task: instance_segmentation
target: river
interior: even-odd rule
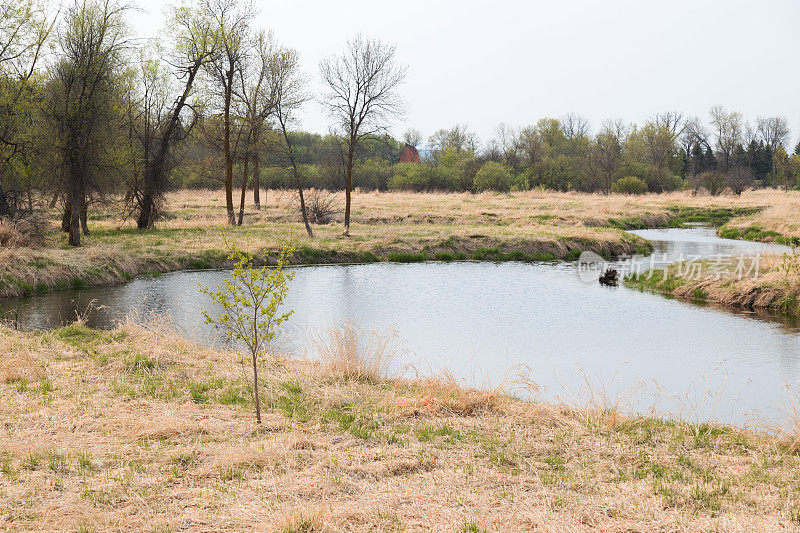
[[[363,330],[394,331],[398,355],[394,373],[412,376],[446,369],[469,384],[483,385],[497,382],[521,368],[528,368],[532,379],[541,387],[540,397],[585,404],[590,391],[601,391],[609,401],[623,397],[623,407],[643,411],[654,409],[663,415],[673,413],[686,418],[741,423],[755,417],[773,417],[785,399],[784,385],[800,378],[800,328],[797,321],[769,313],[754,313],[684,302],[622,287],[606,287],[580,279],[575,263],[429,262],[425,263],[298,267],[285,305],[295,311],[276,341],[275,350],[294,355],[306,355],[312,338],[329,326],[353,320]],[[125,285],[75,291],[62,291],[20,299],[0,301],[0,312],[29,328],[51,328],[70,321],[79,313],[86,313],[88,325],[107,329],[132,312],[137,320],[148,320],[155,314],[167,317],[186,334],[204,343],[219,342],[219,336],[201,321],[200,312],[211,304],[198,290],[198,285],[216,285],[228,275],[224,271],[174,272],[135,280]],[[721,239],[710,228],[692,228],[634,231],[654,244],[656,262],[785,251],[784,247]]]

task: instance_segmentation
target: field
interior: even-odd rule
[[[795,433],[779,438],[722,426],[623,415],[618,404],[598,402],[580,408],[523,401],[505,393],[503,386],[482,390],[465,390],[446,375],[412,381],[391,379],[383,369],[391,363],[391,350],[377,346],[371,366],[336,341],[323,339],[320,362],[266,357],[262,365],[263,426],[254,423],[248,368],[237,354],[197,347],[157,325],[146,327],[124,324],[114,331],[94,331],[78,323],[56,331],[28,333],[0,329],[0,468],[0,530],[117,531],[300,531],[365,530],[510,531],[739,531],[792,530],[800,527],[800,464]],[[504,386],[536,395],[530,375],[511,375]]]
[[[800,237],[800,230],[794,214],[800,209],[800,194],[775,191],[749,191],[741,196],[694,196],[688,193],[637,196],[542,192],[464,194],[355,192],[353,202],[352,237],[342,237],[340,194],[334,195],[336,212],[331,223],[314,226],[315,238],[308,238],[301,223],[293,193],[285,191],[266,191],[266,208],[256,212],[248,203],[243,227],[227,227],[222,191],[178,191],[168,196],[168,216],[155,230],[140,232],[119,219],[120,207],[115,204],[91,206],[89,225],[91,232],[80,249],[68,248],[65,235],[57,231],[61,213],[54,209],[47,213],[53,232],[45,247],[6,246],[0,250],[0,297],[21,295],[58,289],[119,283],[145,272],[213,268],[227,265],[226,239],[243,247],[277,251],[283,241],[292,241],[297,248],[295,263],[345,263],[352,262],[480,259],[487,260],[539,260],[574,259],[581,250],[592,250],[608,256],[646,251],[647,242],[625,233],[623,229],[666,226],[692,220],[729,224],[723,228],[730,237],[780,241]],[[0,225],[0,234],[11,230]]]

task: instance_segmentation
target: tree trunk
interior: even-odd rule
[[[137,218],[137,229],[141,230],[152,229],[154,226],[154,199],[149,190],[145,190],[142,196],[139,215]]]
[[[258,424],[261,424],[260,401],[258,387],[257,357],[256,351],[252,355],[252,360],[254,380],[254,397],[256,412],[256,419]]]
[[[253,156],[253,182],[254,204],[256,210],[261,210],[260,197],[260,176],[259,163],[260,165],[259,157],[256,152]]]
[[[344,225],[345,227],[344,235],[349,237],[350,225],[351,201],[352,180],[352,176],[354,152],[354,143],[351,141],[348,151],[348,156],[346,168],[346,201]]]
[[[49,205],[50,210],[51,209],[55,208],[59,195],[57,191],[53,196],[51,201]]]
[[[313,232],[311,227],[309,223],[308,216],[305,203],[302,183],[301,179],[298,173],[296,171],[296,178],[298,189],[302,218],[309,237],[313,237]]]
[[[63,232],[69,233],[70,229],[71,217],[71,197],[67,196],[63,213],[61,227]]]
[[[137,226],[139,230],[153,229],[158,214],[157,209],[157,200],[161,198],[165,188],[167,168],[167,157],[175,131],[180,121],[180,115],[190,95],[194,80],[203,63],[202,59],[198,59],[188,70],[188,77],[182,94],[177,101],[171,113],[170,119],[160,136],[154,156],[148,159],[144,172],[144,189],[141,199],[139,216],[137,218]]]
[[[84,235],[89,235],[89,231],[87,221],[88,208],[85,198],[82,198],[82,201],[80,213],[80,224]]]
[[[82,205],[83,196],[78,185],[73,184],[71,188],[71,206],[70,213],[69,236],[69,244],[76,247],[80,246],[80,207],[76,207]]]
[[[225,177],[226,197],[226,206],[229,225],[235,225],[236,221],[232,197],[233,175],[233,159],[231,151],[230,140],[231,120],[230,111],[234,73],[233,68],[227,72],[227,85],[225,89],[224,116],[224,150],[226,173]]]
[[[245,157],[244,159],[242,177],[242,186],[241,191],[240,206],[238,218],[238,224],[240,227],[243,223],[243,219],[245,203],[245,198],[247,190],[248,180],[248,166],[249,158]]]

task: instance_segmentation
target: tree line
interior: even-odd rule
[[[88,234],[87,214],[94,204],[116,197],[124,198],[123,216],[135,220],[138,229],[151,229],[163,214],[165,193],[185,168],[207,168],[224,186],[228,223],[242,225],[246,193],[253,189],[255,209],[260,209],[263,166],[279,164],[288,174],[282,185],[296,188],[307,233],[313,235],[304,200],[304,172],[295,125],[299,112],[310,97],[296,51],[277,42],[270,33],[253,25],[257,12],[252,3],[242,0],[192,0],[169,9],[166,38],[142,42],[129,33],[125,19],[132,6],[116,0],[76,0],[57,13],[51,13],[37,0],[0,0],[0,218],[13,220],[34,215],[44,200],[63,209],[62,227],[71,245],[80,246],[82,234]],[[358,35],[347,43],[345,51],[322,60],[319,70],[328,90],[321,100],[328,112],[346,187],[345,234],[348,230],[353,171],[359,147],[380,134],[403,105],[396,91],[406,72],[395,62],[395,47]]]
[[[261,209],[263,188],[294,189],[306,232],[314,236],[305,197],[307,189],[345,190],[344,233],[349,234],[352,189],[466,191],[548,189],[566,191],[641,193],[689,189],[717,194],[727,191],[737,194],[752,186],[794,188],[800,179],[800,146],[788,150],[790,130],[784,117],[759,117],[752,123],[736,112],[715,106],[704,120],[674,112],[658,113],[641,125],[608,119],[594,133],[586,119],[576,114],[542,119],[522,129],[501,124],[486,144],[464,125],[438,130],[423,143],[422,133],[411,129],[397,140],[386,129],[404,109],[398,90],[407,70],[395,60],[395,47],[361,35],[350,39],[342,52],[325,58],[318,67],[324,94],[310,95],[297,51],[276,41],[271,33],[255,26],[256,8],[246,0],[191,0],[168,9],[165,38],[143,41],[130,34],[125,20],[132,6],[116,0],[75,0],[54,14],[36,0],[0,0],[0,219],[34,218],[41,207],[60,208],[69,243],[79,247],[92,207],[122,197],[122,214],[142,230],[152,229],[163,214],[165,193],[172,187],[215,187],[223,188],[228,224],[243,225],[246,196],[252,194],[255,209]],[[330,117],[330,133],[321,135],[297,130],[297,117],[315,95]],[[421,148],[422,162],[397,163],[404,144]]]
[[[617,120],[604,122],[596,134],[590,133],[589,122],[577,115],[541,119],[536,125],[516,129],[502,124],[497,128],[495,137],[482,146],[476,134],[463,125],[437,131],[424,144],[422,164],[397,163],[400,151],[406,143],[423,149],[422,134],[409,129],[400,140],[386,134],[368,137],[357,146],[352,185],[367,190],[394,190],[474,192],[490,189],[504,191],[538,188],[565,191],[642,193],[671,191],[680,189],[703,190],[715,195],[727,191],[738,195],[749,186],[796,188],[800,182],[800,143],[792,151],[786,148],[790,131],[784,117],[760,117],[751,125],[739,114],[716,107],[711,110],[708,123],[673,112],[656,115],[641,126]],[[297,131],[289,133],[307,185],[316,189],[341,190],[345,188],[345,174],[336,136]],[[190,142],[192,153],[174,173],[173,186],[177,188],[212,188],[220,186],[212,165],[206,162],[214,156],[198,143]],[[284,188],[291,184],[291,175],[281,161],[266,153],[261,183],[270,188]]]

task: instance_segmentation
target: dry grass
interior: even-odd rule
[[[762,255],[759,260],[757,278],[752,274],[740,276],[736,269],[738,265],[737,261],[727,264],[717,265],[711,260],[695,262],[703,273],[699,276],[686,274],[693,271],[684,264],[672,265],[636,280],[630,279],[626,281],[627,285],[674,295],[679,298],[759,311],[777,311],[792,315],[800,315],[800,253],[776,255]],[[748,261],[746,268],[750,268],[753,263]]]
[[[314,340],[317,358],[322,364],[329,375],[337,379],[345,379],[362,380],[376,382],[387,377],[392,363],[396,358],[396,335],[391,331],[384,332],[374,331],[364,334],[355,323],[350,322],[328,328],[325,333],[317,336]]]
[[[75,251],[66,246],[66,237],[57,230],[61,216],[55,209],[48,214],[54,237],[46,249],[33,249],[4,246],[0,249],[0,297],[64,287],[120,283],[141,272],[225,266],[225,239],[230,239],[245,247],[248,232],[259,246],[276,251],[287,238],[298,246],[297,262],[360,262],[386,258],[393,253],[470,258],[481,249],[535,256],[565,257],[573,250],[590,250],[608,255],[632,253],[647,243],[620,230],[618,226],[663,225],[675,216],[677,208],[700,210],[769,207],[763,220],[758,215],[752,218],[766,229],[793,222],[800,195],[768,191],[748,191],[740,197],[693,196],[687,193],[639,196],[586,194],[531,191],[506,194],[489,193],[473,194],[466,193],[354,192],[351,238],[343,238],[340,220],[315,227],[315,239],[308,239],[299,217],[292,191],[267,191],[263,209],[255,212],[248,202],[244,228],[227,228],[223,194],[219,191],[177,191],[167,196],[168,219],[159,223],[157,230],[141,232],[119,221],[119,209],[112,207],[92,210],[89,223],[92,234],[84,238],[84,247]],[[342,204],[339,192],[335,194],[337,203]]]
[[[298,531],[383,530],[708,531],[796,529],[800,518],[798,456],[777,440],[718,426],[690,424],[579,409],[513,399],[505,391],[525,385],[525,378],[512,378],[490,390],[466,390],[451,375],[421,380],[351,379],[331,374],[327,364],[295,360],[276,360],[263,367],[264,427],[254,425],[246,364],[240,355],[198,347],[167,331],[126,324],[111,332],[93,331],[79,324],[42,334],[0,329],[0,418],[0,529],[81,531],[272,530]]]
[[[797,215],[800,211],[800,195],[795,191],[786,192],[776,191],[771,191],[763,194],[765,209],[754,215],[740,218],[731,222],[730,226],[742,229],[750,228],[754,226],[767,231],[774,231],[784,236],[793,237],[800,237],[800,220]]]

